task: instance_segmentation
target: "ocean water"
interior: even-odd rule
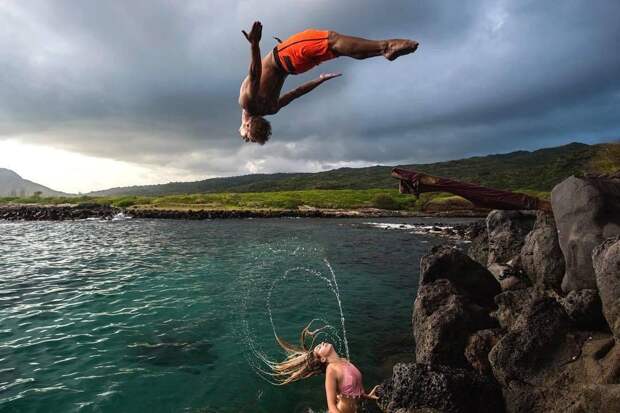
[[[416,234],[413,228],[378,225],[387,223],[428,224],[437,219],[263,219],[196,221],[136,220],[57,222],[0,222],[0,412],[301,412],[326,410],[322,376],[284,386],[271,385],[263,361],[283,358],[274,338],[274,332],[293,343],[308,321],[329,326],[318,340],[329,340],[361,369],[367,389],[389,376],[393,362],[412,360],[411,311],[418,283],[419,258],[433,246],[446,241],[433,236]],[[374,412],[377,408],[369,405],[364,410]],[[444,218],[444,223],[464,222]]]

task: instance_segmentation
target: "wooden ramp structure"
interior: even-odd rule
[[[399,180],[399,187],[400,193],[407,194],[412,194],[419,198],[420,193],[433,192],[445,192],[460,196],[472,202],[476,207],[492,209],[511,210],[534,210],[551,211],[551,206],[549,202],[535,197],[520,193],[500,190],[484,187],[478,185],[430,175],[421,172],[399,168],[393,168],[391,176]]]

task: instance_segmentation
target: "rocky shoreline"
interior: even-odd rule
[[[476,217],[485,216],[479,211],[448,211],[430,214],[411,212],[384,210],[371,208],[352,210],[345,210],[310,208],[285,210],[209,210],[205,209],[183,210],[152,208],[118,208],[93,204],[63,205],[9,205],[0,205],[0,220],[21,221],[37,221],[50,220],[54,221],[86,219],[90,218],[111,219],[119,214],[133,218],[158,219],[188,219],[192,220],[242,218],[276,218],[289,217],[312,218],[336,218],[413,217]]]
[[[92,218],[111,219],[116,215],[122,212],[122,209],[106,206],[102,206],[95,204],[67,205],[54,206],[42,205],[15,205],[10,204],[6,205],[0,205],[0,220],[19,221],[53,221],[76,220]]]
[[[620,412],[620,200],[620,178],[581,178],[571,177],[555,187],[552,193],[553,215],[515,211],[492,211],[487,217],[484,225],[471,233],[472,241],[467,253],[451,245],[437,246],[421,259],[419,287],[413,306],[412,324],[415,343],[415,362],[395,364],[391,377],[381,384],[378,405],[384,413],[475,412],[540,412],[551,413]]]

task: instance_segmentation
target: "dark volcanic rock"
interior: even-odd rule
[[[524,243],[526,235],[532,230],[535,220],[535,216],[530,212],[511,211],[495,210],[488,214],[486,221],[488,237],[488,255],[487,266],[496,263],[505,263],[509,261],[519,254]]]
[[[552,362],[540,368],[535,383],[528,383],[517,380],[510,381],[502,390],[508,412],[556,413],[573,412],[597,412],[616,411],[604,409],[607,402],[602,402],[601,398],[613,403],[615,398],[613,388],[620,386],[607,384],[617,383],[619,357],[610,334],[601,333],[585,334],[575,334],[569,333],[559,345],[549,351],[547,356]],[[585,389],[589,389],[587,394],[583,393]]]
[[[592,250],[607,238],[620,235],[620,183],[620,179],[598,179],[578,178],[573,176],[565,180],[553,188],[551,195],[552,206],[559,235],[559,244],[565,259],[566,267],[561,288],[565,291],[596,288],[595,276],[592,261]]]
[[[464,367],[468,365],[464,355],[464,350],[470,335],[477,330],[495,327],[496,323],[488,316],[488,309],[480,306],[467,296],[460,294],[450,281],[442,279],[429,284],[422,285],[419,290],[414,304],[413,319],[413,327],[416,344],[416,359],[417,363],[442,364]]]
[[[620,235],[607,240],[595,249],[593,253],[593,262],[596,274],[596,282],[602,302],[603,313],[614,336],[618,340],[620,340]]]
[[[130,208],[122,209],[99,205],[95,203],[83,203],[75,206],[63,205],[56,206],[42,205],[0,205],[0,220],[71,220],[95,217],[100,218],[110,218],[121,212],[128,217],[152,219],[182,219],[187,220],[265,218],[301,217],[316,218],[322,217],[337,218],[368,217],[381,217],[408,216],[409,213],[401,211],[390,211],[368,208],[352,210],[320,209],[315,208],[301,209],[273,210],[269,209],[259,210],[215,210],[207,209],[193,210],[170,210],[155,208]],[[441,235],[445,235],[451,238],[459,238],[458,230],[446,229]]]
[[[488,270],[454,247],[445,245],[434,247],[429,254],[423,257],[420,262],[420,285],[428,284],[440,279],[447,279],[460,291],[470,296],[478,303],[482,305],[493,305],[493,297],[501,291],[498,282]]]
[[[498,329],[487,329],[478,331],[469,338],[464,354],[468,362],[472,368],[481,374],[486,375],[492,374],[491,366],[488,359],[488,355],[490,351],[501,337],[500,330]]]
[[[50,220],[54,221],[65,220],[76,220],[90,218],[97,218],[108,219],[122,211],[120,209],[102,205],[94,204],[81,204],[76,206],[60,205],[56,206],[46,205],[8,205],[0,206],[0,220],[5,220],[20,221],[25,220],[29,221]]]
[[[511,382],[510,384],[502,388],[507,413],[529,413],[544,412],[541,407],[545,405],[545,401],[548,393],[545,388],[534,387],[529,385],[516,382]]]
[[[531,301],[536,298],[541,296],[540,292],[534,288],[525,289],[510,291],[506,291],[500,294],[495,297],[495,302],[498,308],[492,315],[503,329],[509,329],[519,317],[523,314],[525,309],[529,306]]]
[[[579,386],[573,389],[573,393],[569,396],[565,402],[565,407],[559,404],[554,411],[559,413],[606,412],[620,412],[620,385],[587,385],[585,386]]]
[[[556,290],[560,289],[561,283],[565,270],[564,257],[559,245],[557,231],[553,217],[549,214],[539,211],[537,214],[536,222],[531,232],[527,234],[522,248],[520,252],[519,261],[520,266],[533,285]]]
[[[467,413],[471,412],[486,413],[500,413],[504,411],[503,401],[500,389],[495,382],[472,371],[444,366],[433,366],[418,364],[407,364],[401,363],[394,366],[392,377],[383,383],[380,390],[378,404],[384,413],[395,413],[402,409],[406,412],[417,411],[416,409],[430,408],[446,413]]]
[[[479,221],[469,226],[468,237],[471,241],[467,254],[472,259],[485,267],[487,266],[488,258],[488,236],[486,226],[486,221]]]
[[[503,389],[507,413],[613,413],[620,411],[620,385],[589,385],[585,384],[563,387],[535,387],[514,383]]]
[[[603,317],[601,301],[598,290],[585,289],[583,290],[573,291],[569,292],[566,296],[560,299],[560,303],[573,323],[575,327],[586,330],[596,330],[605,327],[606,323]]]
[[[489,355],[489,360],[496,378],[504,387],[513,381],[532,384],[533,380],[549,365],[551,354],[563,339],[568,330],[569,320],[563,309],[555,299],[547,297],[533,299],[526,308],[524,312],[511,327],[509,331],[497,344],[491,351]]]
[[[529,280],[526,279],[522,271],[518,268],[508,264],[493,263],[488,268],[489,272],[498,280],[502,291],[523,289],[529,287]]]

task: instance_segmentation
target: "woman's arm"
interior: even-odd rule
[[[337,406],[338,399],[337,398],[337,378],[336,371],[328,366],[326,373],[325,385],[326,395],[329,413],[341,413]]]

